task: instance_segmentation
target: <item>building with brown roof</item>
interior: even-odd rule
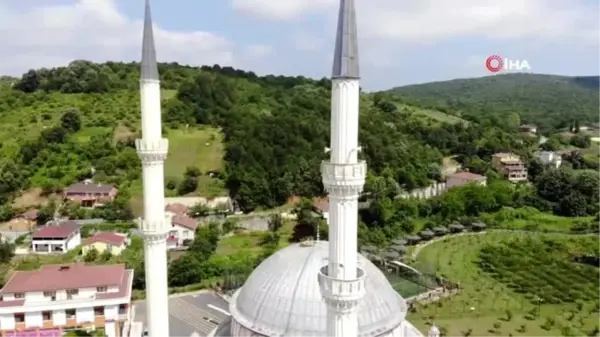
[[[446,189],[451,189],[449,188],[460,186],[471,183],[480,185],[485,186],[487,183],[487,177],[469,172],[458,172],[448,176],[446,182]]]
[[[185,215],[189,212],[189,208],[186,206],[180,203],[172,203],[174,204],[169,204],[165,207],[165,211],[172,213],[174,215]]]
[[[126,249],[128,241],[127,235],[119,233],[105,232],[98,232],[93,235],[83,240],[82,247],[82,254],[87,254],[91,250],[95,250],[99,253],[103,253],[108,252],[113,255],[119,255]]]
[[[33,271],[16,271],[0,291],[0,332],[2,336],[62,336],[65,329],[77,329],[104,328],[107,336],[120,336],[121,327],[130,317],[131,292],[133,277],[133,270],[125,268],[124,264],[108,265],[65,264],[67,265],[47,265]]]
[[[80,203],[82,207],[96,207],[101,206],[108,202],[113,201],[119,191],[114,186],[109,184],[95,183],[90,180],[86,180],[86,181],[75,183],[66,188],[64,192],[64,198],[74,202]]]
[[[51,253],[64,253],[80,245],[81,243],[81,239],[80,226],[74,221],[68,220],[57,223],[59,224],[50,223],[45,227],[41,228],[34,233],[31,238],[31,246],[32,252],[44,254]]]
[[[195,236],[195,232],[198,226],[198,224],[196,220],[186,215],[174,215],[171,220],[172,222],[172,228],[170,232],[169,231],[168,244],[169,248],[174,248],[183,245],[184,241],[189,240],[194,240]]]
[[[527,170],[523,162],[520,157],[514,154],[510,153],[497,153],[492,156],[492,165],[496,171],[504,175],[509,181],[514,182],[525,181],[528,179]]]

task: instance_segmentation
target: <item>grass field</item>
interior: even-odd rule
[[[461,122],[464,123],[468,123],[467,121],[459,117],[447,114],[440,111],[419,108],[403,104],[398,103],[397,106],[399,110],[406,110],[418,116],[421,116],[425,118],[429,119],[433,121],[451,123],[453,124]]]
[[[530,336],[587,335],[597,327],[599,315],[596,303],[590,303],[596,299],[591,299],[589,303],[583,303],[580,311],[576,304],[551,305],[547,304],[535,305],[522,294],[516,293],[481,270],[476,264],[479,251],[484,245],[512,237],[529,235],[560,239],[568,237],[560,234],[549,234],[497,232],[492,232],[487,234],[477,235],[454,236],[431,244],[423,248],[418,257],[418,263],[431,266],[451,281],[459,283],[462,290],[459,294],[436,303],[421,307],[409,314],[409,320],[423,331],[427,331],[429,323],[433,322],[445,330],[447,335],[452,336],[470,335],[477,336],[499,335]],[[552,321],[551,327],[541,327]],[[530,316],[533,311],[535,316]]]

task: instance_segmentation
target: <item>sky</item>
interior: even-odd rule
[[[599,75],[599,0],[356,0],[362,85],[367,90],[380,90],[402,85],[490,75],[484,64],[487,56],[496,55],[515,61],[527,61],[532,72],[567,75]],[[197,65],[227,65],[261,74],[300,75],[318,78],[330,76],[331,70],[338,0],[151,0],[158,61]],[[0,74],[18,76],[32,68],[63,66],[76,59],[97,61],[137,61],[140,57],[144,0],[0,0]]]

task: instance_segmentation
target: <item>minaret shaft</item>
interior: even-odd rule
[[[358,49],[356,37],[356,22],[354,6],[354,0],[340,0],[340,7],[332,76],[330,160],[322,163],[321,169],[324,187],[329,195],[329,253],[328,264],[321,268],[318,276],[321,293],[328,307],[327,328],[328,336],[339,337],[356,337],[359,333],[357,308],[365,293],[364,283],[366,275],[363,269],[358,264],[357,242],[358,220],[358,198],[363,189],[366,175],[366,165],[364,161],[358,160],[359,106],[360,93],[358,55]]]
[[[140,73],[140,86],[142,138],[136,140],[136,149],[142,163],[144,216],[140,221],[140,229],[144,238],[144,250],[147,318],[146,323],[148,327],[149,337],[160,337],[169,336],[169,318],[167,264],[167,239],[171,226],[171,219],[165,214],[164,199],[164,164],[168,151],[168,140],[162,137],[161,104],[160,88],[152,28],[149,0],[146,0],[144,28],[142,48],[142,59]]]

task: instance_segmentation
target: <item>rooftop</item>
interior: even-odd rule
[[[473,181],[485,179],[487,178],[485,176],[465,171],[466,172],[458,172],[454,174],[453,174],[449,177],[452,177],[464,180],[471,180]]]
[[[0,294],[54,291],[68,289],[93,288],[101,286],[114,286],[119,285],[123,282],[123,278],[127,276],[126,270],[124,264],[103,265],[88,265],[77,263],[68,264],[46,265],[37,270],[31,271],[16,271],[0,291]]]
[[[114,190],[114,186],[110,184],[95,183],[87,181],[75,183],[69,186],[65,191],[65,193],[69,194],[90,193],[94,194],[95,193],[109,193]]]
[[[169,204],[165,207],[165,211],[171,212],[177,215],[186,215],[189,210],[187,206],[183,204],[179,203],[171,203],[173,204]]]
[[[230,312],[234,320],[246,328],[261,335],[274,336],[325,336],[327,329],[327,308],[320,292],[317,275],[321,267],[327,264],[329,243],[324,241],[292,244],[270,256],[256,268],[239,291],[234,294],[230,306]],[[405,319],[407,307],[404,299],[394,290],[385,276],[376,266],[363,256],[358,255],[359,265],[366,273],[365,287],[369,289],[368,293],[358,310],[359,336],[376,336],[399,327]]]
[[[198,224],[196,220],[185,215],[174,215],[172,219],[172,224],[187,228],[187,229],[194,230],[198,227]]]
[[[70,220],[59,222],[59,225],[49,225],[40,229],[33,234],[32,239],[56,238],[60,238],[64,239],[68,237],[73,233],[81,227],[76,223],[77,222]]]
[[[99,232],[84,240],[83,245],[91,244],[96,242],[100,242],[112,245],[118,246],[124,244],[128,238],[124,235],[119,233],[105,232]]]

